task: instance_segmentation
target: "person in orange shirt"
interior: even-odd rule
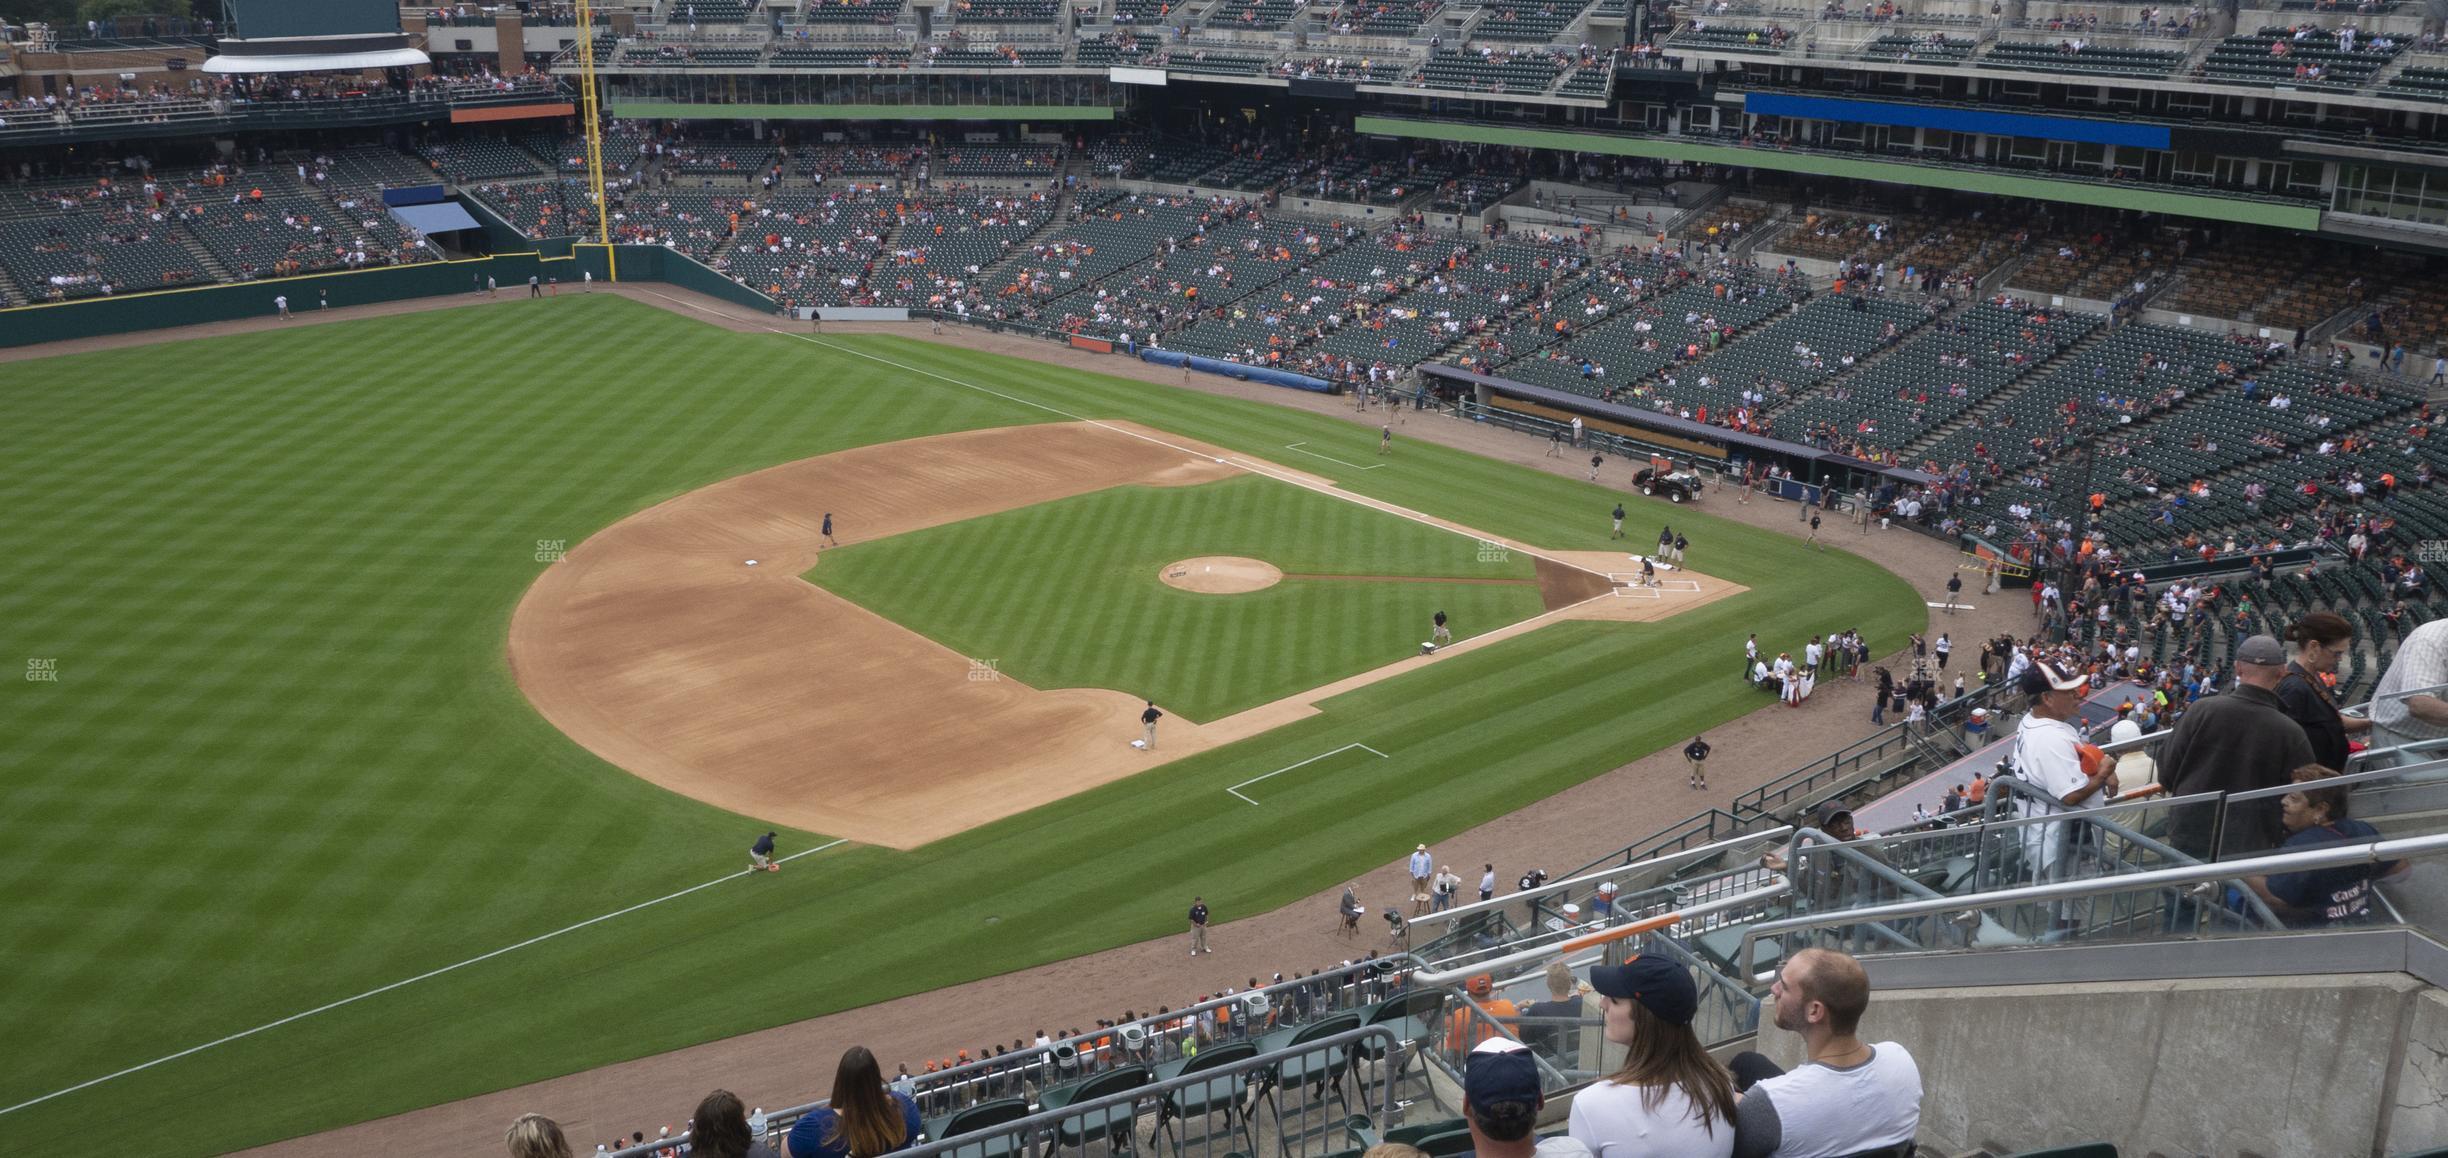
[[[1467,1008],[1457,1010],[1448,1018],[1447,1049],[1456,1055],[1498,1034],[1499,1026],[1476,1020]],[[1486,973],[1470,977],[1466,985],[1467,994],[1490,1016],[1500,1020],[1518,1017],[1518,1009],[1507,999],[1493,996],[1492,977]]]
[[[1968,804],[1977,805],[1984,803],[1988,788],[1988,781],[1985,776],[1976,774],[1971,782],[1966,797]]]

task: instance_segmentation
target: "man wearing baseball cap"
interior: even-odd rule
[[[2236,686],[2228,692],[2200,699],[2185,711],[2162,746],[2158,758],[2162,780],[2176,796],[2205,792],[2236,792],[2287,785],[2294,769],[2316,761],[2303,727],[2286,715],[2275,690],[2286,674],[2285,648],[2272,636],[2256,635],[2241,642],[2235,653]],[[2169,828],[2169,844],[2202,860],[2242,855],[2272,849],[2283,836],[2278,797],[2230,805],[2218,850],[2211,847],[2215,808],[2196,806],[2179,809]]]
[[[1907,1148],[1917,1133],[1923,1087],[1916,1061],[1895,1042],[1864,1043],[1857,1031],[1869,997],[1869,982],[1859,962],[1842,952],[1813,948],[1796,953],[1784,963],[1770,992],[1774,1026],[1802,1037],[1805,1062],[1788,1073],[1758,1053],[1741,1053],[1731,1063],[1736,1082],[1743,1088],[1736,1119],[1738,1158],[1820,1158],[1897,1151]]]
[[[1570,1113],[1570,1135],[1600,1158],[1645,1158],[1654,1154],[1685,1158],[1727,1158],[1735,1152],[1736,1097],[1732,1075],[1711,1056],[1691,1026],[1699,1007],[1698,991],[1687,965],[1656,955],[1638,955],[1620,965],[1592,967],[1590,985],[1599,994],[1607,1043],[1625,1048],[1624,1068],[1578,1093]]]
[[[1538,1141],[1534,1136],[1538,1115],[1545,1101],[1534,1056],[1521,1042],[1500,1037],[1481,1042],[1467,1055],[1464,1085],[1464,1115],[1477,1156],[1488,1158],[1590,1158],[1590,1150],[1569,1136]]]
[[[2015,735],[2010,760],[2020,777],[2048,801],[2017,800],[2025,816],[2099,806],[2113,789],[2114,762],[2103,758],[2086,762],[2081,734],[2071,722],[2080,710],[2089,682],[2081,673],[2067,669],[2054,660],[2032,662],[2017,685],[2031,703]],[[2025,860],[2036,881],[2054,879],[2070,848],[2072,835],[2070,823],[2027,825],[2020,832]]]

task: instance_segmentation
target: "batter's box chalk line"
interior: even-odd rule
[[[1242,793],[1241,789],[1277,776],[1354,749],[1365,751],[1381,759],[1390,758],[1386,754],[1363,743],[1352,743],[1241,782],[1227,789],[1229,794],[1253,806],[1259,806],[1259,802]]]

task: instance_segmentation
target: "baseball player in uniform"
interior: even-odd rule
[[[1149,700],[1141,716],[1144,727],[1143,747],[1153,751],[1156,737],[1157,724],[1164,714]]]
[[[1432,621],[1433,625],[1432,641],[1441,647],[1451,642],[1451,635],[1449,627],[1447,614],[1441,609],[1434,613]]]

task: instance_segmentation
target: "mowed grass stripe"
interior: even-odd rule
[[[60,658],[59,684],[11,683],[0,710],[0,937],[18,966],[0,992],[1,1106],[529,937],[730,871],[754,826],[611,770],[538,720],[508,678],[500,642],[511,608],[537,573],[535,538],[578,539],[651,503],[728,476],[846,447],[1054,415],[790,338],[734,335],[601,295],[356,322],[180,345],[175,385],[161,384],[162,349],[113,351],[36,363],[0,382],[19,440],[0,477],[0,656]],[[643,919],[597,927],[0,1120],[0,1137],[63,1135],[131,1103],[181,1124],[157,1149],[204,1154],[427,1104],[1176,931],[1178,883],[1233,917],[1285,902],[1758,704],[1737,685],[1690,678],[1728,666],[1747,628],[1768,640],[1856,625],[1889,642],[1926,621],[1913,593],[1869,564],[1659,504],[1634,504],[1692,534],[1694,564],[1756,590],[1656,629],[1552,627],[1345,697],[1294,726],[912,853],[844,848],[771,878],[708,890]],[[1130,419],[1270,460],[1298,440],[1363,463],[1372,436],[1319,416],[881,337],[843,343],[1090,417]],[[1605,548],[1606,491],[1401,439],[1380,471],[1302,462],[1353,491],[1557,549]],[[1215,688],[1261,686],[1287,655],[1314,663],[1357,609],[1184,636],[1181,650],[1222,649]],[[1124,649],[1159,629],[1113,605],[1030,593],[1031,575],[987,575],[976,608],[1045,623],[1046,639]],[[1361,738],[1398,757],[1334,777],[1354,807],[1256,810],[1223,794],[1227,785]],[[748,928],[783,969],[741,970],[725,947]],[[1371,531],[1317,555],[1320,568],[1382,554]],[[1422,610],[1387,619],[1399,649],[1425,636]],[[1676,816],[1626,806],[1627,839]]]

